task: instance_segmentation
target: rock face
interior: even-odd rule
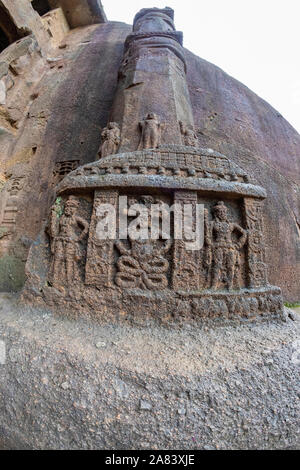
[[[269,284],[268,279],[283,288],[285,297],[292,300],[299,298],[297,253],[299,182],[296,178],[299,162],[292,151],[299,147],[299,135],[262,100],[211,64],[206,63],[182,48],[182,35],[175,31],[172,9],[145,9],[136,16],[133,27],[113,22],[94,25],[92,14],[83,28],[74,29],[79,16],[63,14],[69,0],[58,0],[59,13],[47,12],[39,23],[44,35],[47,24],[56,35],[45,49],[34,30],[10,46],[0,54],[1,141],[3,150],[0,179],[0,287],[7,290],[22,287],[26,259],[27,281],[21,296],[0,294],[0,447],[30,449],[177,449],[293,449],[299,446],[296,381],[299,358],[299,319],[283,309],[280,289]],[[119,195],[148,204],[190,204],[194,211],[197,201],[205,205],[203,251],[191,251],[175,237],[155,244],[132,238],[104,240],[98,237],[100,205],[105,201],[115,208]],[[100,2],[78,0],[79,11],[98,11],[97,21],[106,21],[99,12]],[[143,87],[155,82],[147,95]],[[53,310],[61,310],[64,316],[53,316]],[[57,48],[55,39],[65,35]],[[289,165],[281,156],[290,154]],[[87,320],[97,318],[102,325]],[[27,94],[21,94],[25,81]]]
[[[269,270],[269,280],[281,287],[285,298],[295,300],[299,299],[300,293],[299,277],[300,273],[299,255],[300,251],[300,191],[299,187],[300,169],[300,136],[278,112],[243,85],[229,76],[217,67],[187,52],[188,74],[189,87],[200,144],[216,149],[226,155],[255,177],[256,181],[267,190],[268,197],[264,208],[266,236],[266,254],[272,265]]]
[[[35,240],[54,200],[54,187],[64,175],[78,166],[95,160],[100,143],[100,128],[104,128],[109,120],[116,92],[118,71],[122,60],[125,39],[131,33],[131,27],[121,23],[109,22],[70,31],[45,65],[27,106],[20,109],[22,124],[18,130],[9,130],[9,135],[1,136],[5,140],[2,170],[4,184],[1,201],[1,248],[3,261],[0,265],[0,283],[3,289],[18,287],[15,278],[21,279],[30,243]],[[299,174],[299,135],[278,113],[244,86],[213,65],[185,51],[187,70],[187,81],[192,105],[195,130],[200,146],[212,148],[224,154],[246,172],[254,175],[256,181],[266,189],[268,196],[264,209],[264,216],[266,236],[266,257],[270,261],[269,282],[282,287],[285,300],[294,301],[299,299]],[[8,233],[7,226],[3,221],[10,186],[19,178],[18,203],[7,206],[15,208]],[[14,96],[14,86],[8,90],[7,100]],[[7,280],[7,269],[11,275]]]

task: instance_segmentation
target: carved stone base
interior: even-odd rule
[[[128,289],[124,291],[113,289],[103,291],[94,288],[74,286],[68,292],[58,290],[52,287],[44,287],[39,296],[39,301],[54,311],[70,318],[88,317],[100,323],[130,323],[142,325],[146,325],[150,322],[168,325],[174,323],[189,322],[194,323],[213,322],[219,324],[244,321],[263,320],[274,318],[282,319],[283,311],[283,306],[280,288],[274,286],[252,289],[244,289],[237,291],[217,291],[208,290],[201,292],[188,292],[167,290],[150,292],[139,289]],[[37,292],[26,290],[23,295],[23,299],[38,304]]]

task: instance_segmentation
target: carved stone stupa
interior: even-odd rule
[[[186,66],[181,33],[175,30],[173,9],[142,9],[135,17],[132,34],[126,38],[123,62],[119,70],[117,90],[109,122],[102,133],[102,141],[97,160],[71,172],[57,185],[57,197],[51,211],[50,219],[38,242],[32,246],[27,265],[27,283],[23,295],[32,302],[39,300],[66,313],[82,312],[101,319],[136,319],[142,322],[150,316],[163,321],[179,318],[255,318],[281,315],[283,306],[280,289],[268,284],[264,250],[263,201],[266,196],[265,190],[256,184],[249,175],[225,156],[210,149],[203,149],[198,146],[186,76]],[[103,204],[111,204],[119,216],[120,209],[119,196],[127,196],[128,203],[141,203],[148,207],[152,204],[204,205],[204,244],[198,249],[192,251],[184,241],[174,237],[174,220],[171,226],[171,238],[167,240],[107,239],[98,238],[97,227],[103,217],[98,208]]]

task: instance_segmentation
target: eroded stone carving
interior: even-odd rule
[[[114,122],[109,122],[107,126],[102,131],[101,135],[102,141],[98,154],[99,158],[105,157],[116,153],[118,149],[120,142],[120,129],[118,124]]]
[[[161,123],[158,117],[155,113],[149,113],[144,120],[140,121],[139,124],[141,132],[141,136],[139,145],[138,150],[153,148],[158,148],[160,143],[161,135]]]
[[[55,185],[59,183],[66,175],[72,171],[73,171],[78,168],[80,164],[80,160],[68,160],[70,161],[65,161],[57,162],[55,165],[53,173],[53,184]]]
[[[151,240],[130,240],[131,248],[127,248],[124,243],[120,241],[116,242],[116,246],[121,254],[117,263],[118,271],[116,275],[115,281],[118,286],[122,288],[137,288],[153,290],[158,290],[165,289],[168,285],[168,279],[166,275],[169,268],[169,263],[165,256],[172,244],[171,240],[167,240],[160,245],[156,242]]]
[[[224,156],[215,152],[209,156],[207,150],[194,147],[188,149],[181,146],[167,145],[160,145],[158,149],[150,149],[142,153],[138,151],[131,153],[130,158],[128,153],[119,153],[112,157],[112,161],[108,162],[100,160],[92,166],[85,165],[76,170],[76,175],[88,177],[93,174],[100,174],[104,175],[105,173],[118,174],[121,172],[125,174],[136,174],[136,172],[143,174],[162,174],[178,176],[185,178],[194,177],[217,180],[236,181],[240,183],[248,184],[248,175]],[[128,159],[124,160],[124,156],[128,156]]]
[[[174,239],[173,262],[173,273],[172,271],[173,288],[177,290],[197,290],[199,287],[199,250],[187,250],[185,240]],[[184,204],[192,205],[194,212],[197,201],[197,193],[193,191],[176,191],[174,197],[174,203],[181,206],[182,211]]]
[[[103,131],[99,157],[106,157],[71,171],[56,188],[58,195],[80,194],[81,199],[71,198],[66,202],[65,211],[59,218],[53,207],[50,228],[52,260],[50,273],[44,272],[40,283],[35,275],[30,277],[34,287],[27,290],[29,296],[42,295],[47,304],[83,312],[102,321],[147,321],[150,317],[163,322],[188,320],[243,317],[251,320],[256,316],[281,315],[282,303],[279,289],[267,283],[264,253],[261,200],[267,197],[264,189],[254,184],[244,170],[223,155],[210,149],[199,149],[194,126],[194,120],[186,78],[186,65],[181,34],[175,30],[172,10],[143,9],[135,18],[133,33],[125,41],[125,53],[111,114],[111,121]],[[128,208],[136,202],[149,206],[161,202],[167,203],[169,211],[172,205],[192,206],[192,214],[199,215],[197,203],[206,207],[204,226],[204,245],[202,246],[202,228],[196,230],[197,222],[190,219],[187,226],[201,236],[201,243],[191,248],[187,234],[178,239],[175,228],[180,227],[179,219],[169,213],[169,239],[159,233],[159,239],[137,239],[129,234],[124,236],[117,231],[132,225],[128,218],[125,225],[117,218],[108,222],[113,228],[113,236],[99,238],[100,227],[104,219],[101,204],[110,204],[108,212],[117,216],[124,212],[128,215]],[[45,256],[45,247],[37,244],[31,248],[31,260],[37,255]],[[122,195],[128,198],[128,207],[123,207],[119,200]],[[88,221],[92,211],[88,241],[83,241],[88,229]],[[75,289],[70,289],[70,285],[75,282]],[[161,223],[161,232],[166,230]],[[51,285],[46,285],[47,276]]]
[[[143,9],[135,16],[134,22],[133,31],[138,33],[147,32],[166,32],[175,31],[175,27],[173,19],[174,12],[171,8],[159,9],[154,8],[152,9]]]
[[[81,257],[80,243],[87,234],[89,226],[87,221],[76,214],[79,206],[79,200],[71,195],[65,203],[64,213],[59,217],[57,204],[54,204],[51,209],[50,223],[49,228],[49,233],[51,241],[51,250],[52,258],[49,277],[49,281],[54,285],[66,285],[71,287],[73,283],[80,280],[80,276],[78,267],[78,263]]]
[[[240,266],[240,251],[243,247],[246,241],[247,233],[241,226],[234,222],[230,222],[228,214],[228,210],[223,201],[219,201],[214,208],[214,218],[211,222],[207,222],[206,233],[206,242],[208,249],[208,256],[206,260],[207,267],[210,272],[211,269],[211,288],[214,290],[218,289],[221,283],[223,271],[225,274],[227,288],[232,289],[234,285],[234,281],[238,282],[237,276]],[[238,234],[236,241],[233,237],[234,232]]]
[[[265,249],[263,233],[263,223],[262,204],[260,200],[255,199],[245,198],[244,205],[246,224],[248,231],[248,241],[247,245],[248,255],[248,270],[249,282],[251,286],[260,286],[266,284],[267,280],[267,271],[265,261]]]
[[[128,241],[118,240],[115,245],[118,251],[122,255],[118,258],[117,265],[117,272],[115,278],[115,284],[122,288],[138,288],[146,290],[162,290],[167,288],[169,283],[168,279],[169,261],[166,256],[172,245],[172,239],[165,239],[166,237],[162,230],[161,222],[164,209],[163,202],[157,198],[147,194],[136,197],[130,197],[128,201],[129,207],[136,203],[141,204],[149,210],[148,215],[148,239],[136,239],[132,237],[130,231],[128,231]],[[151,209],[152,203],[161,208],[158,217],[158,239],[151,239]]]
[[[113,272],[114,258],[113,254],[114,246],[114,240],[108,239],[102,239],[97,236],[97,225],[102,216],[98,214],[98,209],[101,204],[109,204],[117,210],[118,191],[106,191],[95,191],[93,209],[90,226],[85,273],[85,284],[92,286],[101,287],[101,288],[110,286],[113,282]]]
[[[14,196],[18,194],[22,189],[23,187],[24,177],[22,176],[18,177],[13,177],[11,178],[10,187],[8,188],[8,192],[12,195]]]
[[[196,134],[194,130],[186,125],[181,121],[179,121],[180,130],[183,138],[183,141],[184,145],[194,147],[198,147],[198,139]]]
[[[8,250],[11,240],[12,242],[16,229],[16,224],[17,218],[19,211],[20,199],[19,194],[22,190],[24,186],[24,175],[20,176],[12,176],[9,181],[6,189],[7,193],[6,195],[2,196],[3,209],[0,208],[0,251]]]

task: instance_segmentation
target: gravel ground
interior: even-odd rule
[[[299,449],[299,378],[300,352],[300,314],[286,311],[285,321],[217,327],[183,325],[178,328],[125,326],[103,326],[82,320],[71,321],[42,310],[36,310],[20,305],[17,298],[6,294],[0,294],[0,341],[5,343],[6,359],[0,367],[0,447],[22,449],[259,449]]]

